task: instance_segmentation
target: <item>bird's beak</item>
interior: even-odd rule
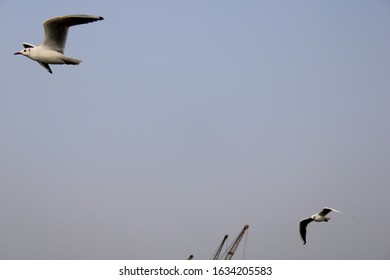
[[[20,51],[19,52],[15,52],[14,55],[22,54]]]

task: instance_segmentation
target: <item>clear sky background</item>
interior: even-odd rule
[[[1,0],[0,8],[0,259],[185,259],[192,253],[195,259],[209,259],[227,233],[230,243],[247,223],[250,227],[234,258],[241,259],[390,259],[390,128],[390,1],[250,1],[30,1],[20,2]],[[65,54],[83,60],[79,66],[52,66],[53,76],[33,60],[12,54],[22,49],[22,41],[38,45],[43,39],[42,22],[50,17],[76,13],[102,15],[106,20],[72,28],[69,33]],[[308,230],[308,243],[303,245],[298,232],[298,222],[325,207],[332,207],[353,215],[356,219],[330,212],[331,222],[310,224]]]

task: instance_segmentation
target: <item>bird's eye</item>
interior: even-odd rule
[[[26,52],[26,50],[23,50],[23,52]]]

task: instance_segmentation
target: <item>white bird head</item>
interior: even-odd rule
[[[35,46],[29,43],[23,43],[24,49],[20,50],[22,51],[16,52],[15,51],[14,55],[25,55],[23,56],[29,57],[31,56],[31,52]]]
[[[14,55],[20,55],[18,54],[23,55],[29,57],[31,54],[31,48],[26,48],[18,52],[15,52]]]

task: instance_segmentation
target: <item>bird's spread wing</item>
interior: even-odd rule
[[[104,19],[100,16],[88,15],[68,15],[66,16],[60,16],[51,18],[47,20],[43,23],[45,33],[45,37],[42,43],[42,46],[55,51],[63,53],[67,37],[69,27],[76,25],[84,24]]]
[[[307,230],[306,229],[308,224],[313,221],[312,218],[306,218],[308,219],[301,220],[300,223],[299,228],[301,237],[303,241],[303,244],[306,244],[306,234]]]
[[[328,213],[332,211],[342,214],[345,214],[335,209],[330,208],[326,207],[319,213],[319,215],[324,216],[328,214]]]
[[[47,70],[48,70],[48,72],[52,74],[52,71],[49,65],[49,64],[38,61],[38,63],[42,66]]]
[[[24,48],[34,48],[35,46],[29,43],[23,43]]]

